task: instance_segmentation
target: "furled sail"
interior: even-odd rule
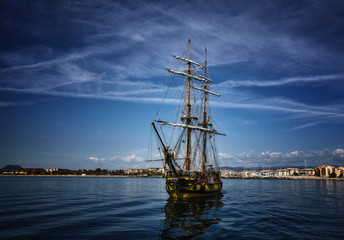
[[[220,96],[220,94],[213,92],[203,88],[195,87],[197,86],[192,86],[193,88],[198,90],[206,92],[212,94],[216,96]]]
[[[218,132],[214,129],[206,128],[190,125],[178,123],[169,122],[165,121],[158,120],[155,122],[157,122],[163,125],[168,125],[180,127],[193,129],[203,131],[220,135],[227,136],[223,133]]]
[[[210,82],[215,83],[215,82],[208,78],[202,77],[202,76],[200,77],[190,74],[183,72],[177,71],[170,69],[165,69],[169,72],[175,74],[181,75],[192,78],[199,81],[206,82]]]
[[[175,56],[173,55],[174,58],[187,62],[198,66],[202,68],[203,70],[204,68],[204,66],[189,59],[184,58],[177,56]]]

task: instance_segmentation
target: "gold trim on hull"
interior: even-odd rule
[[[221,192],[222,186],[222,182],[216,183],[201,182],[191,183],[186,183],[182,184],[178,181],[174,181],[171,179],[167,179],[166,184],[166,189],[170,197],[179,199],[194,198],[207,197],[215,195]]]

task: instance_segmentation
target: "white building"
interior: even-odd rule
[[[278,169],[276,172],[276,176],[279,177],[284,177],[289,176],[289,172],[285,169]]]
[[[146,170],[148,169],[142,168],[130,168],[128,169],[124,169],[123,171],[127,174],[134,174],[141,173]]]
[[[236,175],[236,171],[232,170],[221,170],[220,173],[221,171],[221,176],[225,178],[226,177],[234,177]]]
[[[258,172],[254,170],[244,170],[238,173],[240,174],[242,178],[250,178],[259,176]]]
[[[287,168],[286,170],[288,171],[288,175],[290,176],[299,175],[300,174],[300,170],[297,168]]]
[[[260,172],[260,176],[263,177],[275,177],[275,172],[272,170],[263,170],[261,171]]]

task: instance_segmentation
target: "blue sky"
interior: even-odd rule
[[[223,96],[213,99],[213,112],[217,125],[228,135],[217,140],[221,166],[267,167],[295,165],[306,166],[325,164],[344,165],[344,1],[159,1],[1,1],[0,78],[0,165],[18,164],[24,167],[53,167],[77,169],[102,168],[112,169],[153,166],[143,161],[147,156],[151,122],[169,85],[167,69],[178,65],[171,55],[184,55],[190,28],[194,60],[202,62],[204,47],[208,48],[209,76],[217,82],[215,89]],[[168,111],[175,110],[181,84],[172,84],[166,100]]]

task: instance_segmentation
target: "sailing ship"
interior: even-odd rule
[[[182,77],[185,82],[182,100],[177,114],[178,116],[175,121],[168,121],[157,119],[152,122],[152,128],[156,135],[159,146],[158,148],[162,157],[164,170],[166,181],[166,190],[171,197],[180,199],[204,197],[215,195],[221,192],[223,183],[221,176],[217,157],[215,141],[215,135],[226,135],[213,128],[214,122],[210,114],[210,96],[221,96],[211,88],[216,82],[208,77],[207,68],[207,51],[205,48],[205,60],[203,65],[192,60],[191,51],[190,31],[187,47],[187,56],[173,56],[177,61],[181,61],[185,71],[180,71],[169,69],[165,69],[174,76]],[[165,141],[164,128],[170,125],[171,141]]]

